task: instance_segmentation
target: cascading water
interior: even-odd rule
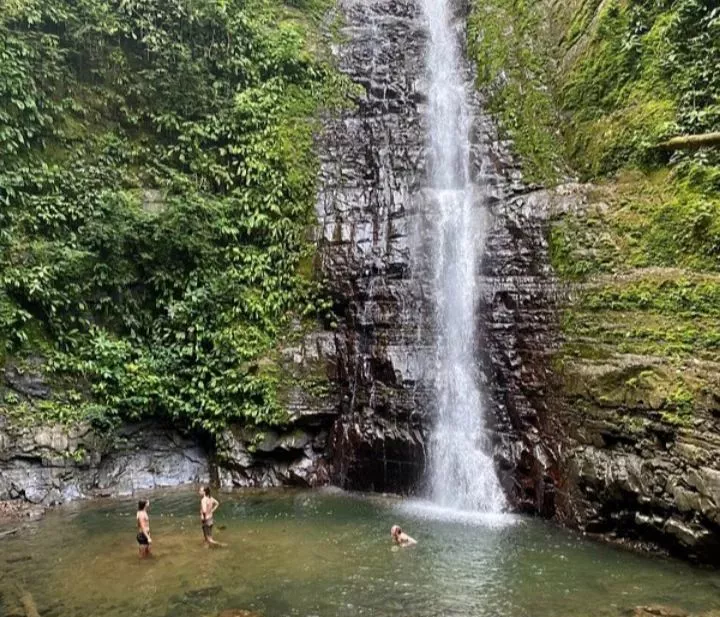
[[[493,513],[503,511],[504,497],[496,476],[485,429],[484,411],[475,357],[476,335],[476,284],[483,243],[484,219],[483,189],[473,183],[470,160],[471,153],[470,142],[472,114],[468,99],[468,85],[461,68],[461,51],[449,0],[421,0],[426,14],[430,37],[427,57],[429,85],[428,115],[430,167],[428,195],[432,204],[433,236],[432,259],[436,308],[437,348],[435,381],[437,412],[430,448],[431,498],[436,505],[459,510]]]

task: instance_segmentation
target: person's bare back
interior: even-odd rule
[[[403,547],[407,547],[412,546],[417,544],[417,541],[408,535],[397,525],[393,525],[391,529],[391,536],[394,543],[398,546]]]
[[[214,514],[220,504],[216,499],[212,497],[209,487],[203,487],[200,491],[201,500],[200,505],[200,513],[204,540],[207,546],[224,546],[213,539]]]

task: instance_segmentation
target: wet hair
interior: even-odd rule
[[[391,529],[391,535],[394,536],[399,535],[403,532],[402,531],[401,527],[397,525],[393,525]]]
[[[204,486],[203,489],[205,496],[209,497],[211,494],[211,490],[209,486]]]
[[[138,501],[138,511],[140,511],[144,510],[148,503],[148,501],[144,499]]]

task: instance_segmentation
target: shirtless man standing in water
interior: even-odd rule
[[[136,515],[136,519],[138,532],[136,538],[139,545],[139,554],[140,558],[145,558],[149,556],[152,542],[150,535],[149,520],[148,511],[150,503],[149,500],[140,500],[138,503],[138,509]]]
[[[204,540],[207,546],[225,546],[217,542],[212,537],[214,521],[213,516],[219,506],[219,502],[211,496],[211,492],[208,486],[201,488],[199,493],[201,497],[200,510]]]

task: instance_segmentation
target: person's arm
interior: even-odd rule
[[[213,515],[218,508],[220,504],[219,503],[214,497],[212,500],[212,506],[211,515]]]

